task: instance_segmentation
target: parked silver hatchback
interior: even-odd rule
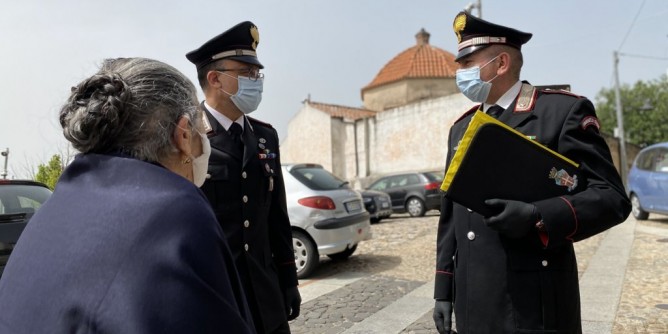
[[[318,266],[320,255],[326,255],[334,260],[344,260],[351,256],[355,251],[359,242],[371,238],[370,217],[364,206],[360,193],[350,188],[347,182],[342,180],[335,176],[318,164],[282,164],[285,186],[288,212],[292,227],[293,242],[298,278],[306,278]]]

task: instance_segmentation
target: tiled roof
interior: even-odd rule
[[[350,119],[354,120],[371,117],[375,116],[377,112],[366,109],[349,107],[337,105],[314,102],[309,100],[305,100],[304,103],[310,106],[326,113],[333,117],[338,117]]]
[[[362,89],[362,91],[375,87],[408,78],[454,78],[457,67],[453,54],[429,44],[429,34],[423,28],[416,36],[418,44],[400,53],[386,64],[375,77],[372,82]]]

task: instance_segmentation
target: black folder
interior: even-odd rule
[[[548,148],[481,111],[476,111],[450,163],[441,188],[450,199],[484,216],[488,216],[494,213],[483,201],[495,198],[531,202],[577,192],[579,184],[584,184],[579,172],[579,165],[573,161]]]

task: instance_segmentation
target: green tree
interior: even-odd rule
[[[656,143],[668,141],[668,76],[664,75],[658,79],[647,82],[639,81],[632,86],[624,85],[620,87],[620,93],[623,115],[625,136],[628,143],[638,145],[642,147]],[[603,132],[611,134],[617,126],[615,93],[613,88],[601,90],[596,98],[596,108]]]
[[[46,164],[39,164],[38,171],[36,175],[35,180],[43,183],[47,185],[50,189],[54,189],[57,182],[64,169],[64,166],[61,159],[60,155],[56,155],[58,154],[52,156],[51,160]]]

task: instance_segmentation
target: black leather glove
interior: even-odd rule
[[[433,315],[433,319],[435,323],[437,330],[439,334],[451,334],[452,320],[452,302],[448,301],[440,301],[436,300]]]
[[[511,238],[520,238],[527,234],[530,230],[540,220],[540,216],[534,204],[511,200],[493,199],[485,200],[485,204],[498,212],[494,215],[489,217],[485,217],[484,221],[487,226]]]
[[[286,311],[287,316],[287,320],[289,321],[293,320],[298,317],[300,313],[301,297],[299,292],[297,286],[293,286],[295,287],[287,288],[284,292],[284,303]]]

